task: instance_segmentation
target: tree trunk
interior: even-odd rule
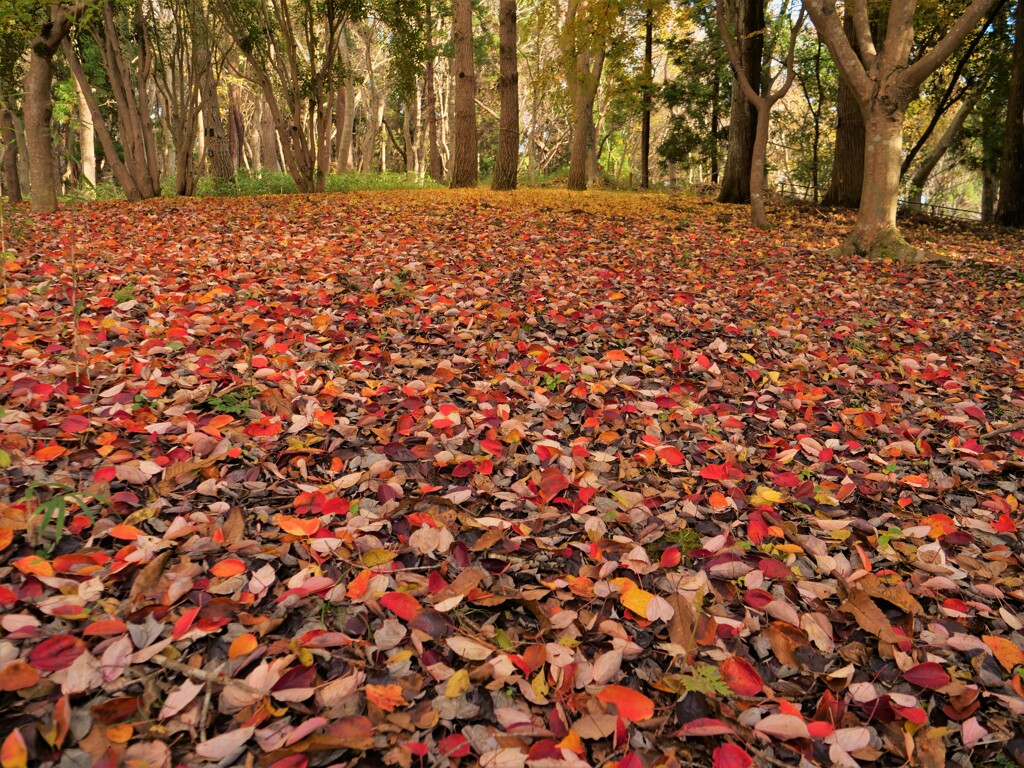
[[[433,28],[431,12],[431,1],[427,0],[425,4],[425,13],[424,20],[428,51],[424,72],[424,98],[426,114],[426,128],[428,144],[427,170],[430,178],[437,182],[443,181],[443,170],[439,148],[437,110],[435,82],[435,59],[433,45]]]
[[[759,105],[755,134],[755,141],[751,158],[750,187],[751,221],[753,226],[760,229],[767,229],[769,225],[765,207],[766,157],[769,134],[770,104]]]
[[[25,128],[28,150],[33,213],[54,213],[57,209],[57,182],[53,167],[53,147],[50,127],[52,112],[51,89],[53,72],[52,65],[52,52],[34,45],[31,50],[29,68],[25,79],[24,114]]]
[[[500,0],[499,19],[500,52],[499,77],[500,113],[499,139],[492,186],[496,191],[516,189],[519,160],[519,101],[517,55],[517,15],[516,0]]]
[[[712,98],[711,131],[710,172],[712,184],[718,184],[719,180],[719,134],[720,128],[719,99],[721,83],[716,69],[713,81]]]
[[[1024,2],[1018,2],[1016,10],[1015,35],[1012,69],[1001,159],[1000,188],[996,219],[999,223],[1009,226],[1024,226]]]
[[[750,201],[749,183],[757,119],[757,109],[746,97],[738,82],[734,77],[731,100],[728,152],[718,201],[726,203],[745,203]],[[734,7],[736,18],[736,37],[739,43],[741,67],[756,93],[760,93],[763,46],[763,30],[765,25],[763,0],[736,0]]]
[[[653,11],[649,6],[646,10],[645,23],[644,72],[644,83],[642,97],[642,114],[640,155],[641,165],[641,176],[640,187],[645,190],[650,188],[650,142],[651,120],[653,77]]]
[[[0,139],[3,143],[3,174],[4,186],[9,202],[13,204],[22,202],[22,196],[18,160],[18,154],[17,139],[12,112],[5,99],[0,98]]]
[[[220,108],[216,82],[211,71],[207,69],[202,76],[202,109],[206,155],[209,161],[209,171],[219,181],[230,181],[233,177],[229,147]]]
[[[478,141],[475,104],[476,91],[472,29],[472,4],[470,0],[453,0],[454,92],[453,133],[452,139],[453,149],[451,187],[472,187],[477,184],[478,172]]]
[[[943,132],[935,146],[922,160],[911,179],[911,193],[910,202],[912,207],[917,210],[921,209],[924,188],[929,177],[942,158],[950,148],[960,132],[967,118],[978,100],[980,93],[975,92],[963,100],[955,115]]]
[[[228,92],[228,148],[230,160],[233,168],[236,172],[244,167],[244,146],[245,142],[244,125],[240,103],[241,98],[240,89],[237,84],[230,84]]]
[[[998,131],[996,124],[999,117],[996,103],[986,103],[982,116],[982,142],[981,161],[982,183],[981,209],[982,221],[986,223],[992,223],[995,216],[999,182],[999,158],[1001,149],[997,136]]]
[[[277,133],[272,112],[268,104],[264,98],[262,105],[260,120],[261,162],[264,170],[271,172],[279,172],[280,168]]]
[[[338,41],[340,58],[344,73],[344,79],[341,87],[342,91],[338,100],[338,155],[336,161],[336,172],[345,173],[351,170],[353,165],[353,124],[355,113],[355,87],[352,74],[352,63],[348,41],[347,25],[340,31]]]
[[[868,113],[865,123],[866,136],[863,181],[857,221],[847,240],[836,252],[840,255],[868,254],[878,257],[902,258],[910,247],[899,233],[896,224],[898,203],[902,144],[903,112],[890,113],[880,105]]]
[[[95,133],[92,114],[81,86],[75,78],[75,83],[78,105],[80,156],[80,174],[89,184],[88,195],[92,196],[97,180],[96,172]]]
[[[849,208],[859,207],[865,161],[865,128],[860,106],[853,88],[840,75],[837,102],[837,119],[832,172],[829,186],[822,201],[823,205]],[[853,48],[857,49],[851,16],[847,14],[844,19],[843,28]]]

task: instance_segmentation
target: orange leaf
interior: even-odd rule
[[[133,525],[119,524],[111,528],[109,532],[110,536],[116,539],[130,541],[138,539],[144,533],[139,529]]]
[[[320,522],[318,518],[308,518],[304,519],[292,516],[279,514],[275,516],[275,524],[287,533],[298,536],[310,537],[320,529]]]
[[[5,666],[0,672],[0,690],[10,692],[35,685],[40,679],[39,671],[21,660],[16,660]]]
[[[237,558],[229,558],[216,563],[209,571],[215,576],[224,578],[244,573],[246,569],[245,563]]]
[[[723,509],[727,507],[729,503],[728,498],[723,493],[716,491],[710,495],[709,502],[710,506],[715,509]]]
[[[992,651],[996,658],[1007,672],[1012,672],[1016,666],[1024,665],[1024,651],[1009,639],[1001,637],[988,635],[984,635],[982,638],[985,643]]]
[[[235,638],[232,642],[229,648],[229,659],[233,659],[247,655],[258,647],[258,641],[255,635],[251,633],[245,633]]]
[[[68,451],[65,447],[57,445],[52,445],[39,449],[34,453],[34,457],[42,461],[49,461],[57,458]]]
[[[650,719],[654,713],[654,703],[650,698],[636,690],[620,685],[606,685],[597,695],[597,699],[606,704],[615,704],[620,718],[630,721],[640,721]]]
[[[396,684],[380,685],[371,685],[366,686],[365,693],[367,700],[379,708],[387,712],[393,712],[397,707],[408,704],[404,698],[401,686]]]
[[[46,577],[54,576],[54,570],[51,563],[36,555],[28,555],[13,561],[14,566],[25,575],[32,575]]]
[[[0,550],[4,549],[12,543],[14,531],[8,528],[0,528]]]
[[[27,768],[27,760],[28,756],[26,744],[21,734],[19,729],[15,728],[8,735],[0,748],[0,765],[3,768]]]

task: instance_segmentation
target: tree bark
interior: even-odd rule
[[[727,158],[718,201],[725,203],[746,203],[750,201],[750,177],[757,119],[757,109],[747,98],[738,80],[734,78],[732,90]],[[765,21],[763,0],[736,0],[732,6],[735,16],[736,35],[740,50],[740,66],[755,92],[760,93]]]
[[[353,165],[353,124],[355,113],[355,87],[352,74],[352,63],[348,40],[348,29],[347,24],[340,32],[338,38],[339,54],[344,74],[341,86],[341,93],[338,99],[337,121],[338,125],[338,153],[336,161],[336,172],[345,173],[351,170]]]
[[[54,154],[51,133],[52,103],[51,91],[53,75],[52,58],[69,32],[73,20],[79,16],[84,9],[84,4],[79,4],[70,8],[59,4],[54,4],[49,7],[50,19],[39,35],[34,38],[30,46],[30,61],[24,84],[25,92],[23,105],[32,198],[32,212],[37,213],[52,213],[57,211],[57,176],[54,169]]]
[[[995,219],[1003,225],[1020,227],[1024,225],[1024,2],[1018,1],[1016,11],[1015,38],[1009,96],[1002,148],[999,200]]]
[[[644,77],[642,100],[641,146],[640,148],[641,176],[640,187],[645,190],[650,188],[650,142],[651,120],[653,77],[653,10],[649,6],[646,10],[645,20]]]
[[[424,69],[424,98],[426,114],[426,127],[428,146],[427,168],[430,178],[436,182],[443,181],[443,169],[439,147],[438,134],[437,103],[435,84],[435,57],[433,45],[433,26],[431,12],[431,1],[427,0],[425,4],[425,14],[424,21],[428,52]]]
[[[263,99],[260,117],[260,135],[261,161],[263,169],[269,172],[279,172],[280,168],[277,133],[272,112],[265,99]]]
[[[75,83],[78,105],[80,156],[80,174],[89,184],[88,196],[92,196],[97,181],[96,168],[95,141],[95,132],[92,114],[81,86],[75,78]]]
[[[454,0],[453,5],[454,84],[453,143],[451,187],[472,187],[477,184],[478,172],[478,140],[475,101],[476,84],[475,79],[472,28],[472,5],[470,0]]]
[[[982,114],[982,139],[981,162],[982,184],[981,209],[982,221],[986,223],[992,223],[995,219],[999,182],[999,159],[1001,148],[997,138],[998,130],[996,126],[999,115],[995,104],[987,103]]]
[[[18,160],[17,138],[12,111],[4,97],[0,94],[0,139],[3,143],[3,168],[4,186],[9,202],[13,204],[22,202],[22,196]]]
[[[500,107],[499,138],[492,188],[496,190],[510,190],[516,188],[519,162],[519,104],[517,50],[517,15],[516,0],[500,0],[499,15],[499,35],[500,41],[499,82]]]
[[[910,184],[911,188],[910,205],[916,210],[921,210],[924,188],[932,172],[946,153],[950,148],[962,129],[965,122],[980,97],[980,92],[976,91],[963,100],[956,113],[941,135],[938,141],[928,154],[923,158],[912,176]]]
[[[837,120],[831,180],[822,201],[823,205],[854,209],[859,206],[864,171],[865,133],[863,117],[854,89],[840,76],[837,97]],[[851,45],[857,50],[851,14],[847,14],[843,23],[843,28]]]
[[[216,81],[211,71],[206,70],[202,78],[202,109],[206,155],[209,162],[209,171],[219,181],[230,181],[233,177],[230,153],[223,119],[221,113]]]

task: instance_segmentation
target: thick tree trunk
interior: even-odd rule
[[[3,143],[3,174],[4,186],[9,202],[13,204],[22,202],[22,196],[18,160],[18,154],[17,139],[12,112],[5,99],[0,99],[0,139]]]
[[[653,75],[653,11],[649,6],[646,10],[645,23],[644,72],[644,88],[642,96],[642,113],[640,159],[641,163],[641,178],[640,185],[642,189],[650,189],[650,142]]]
[[[866,143],[863,182],[857,221],[846,242],[836,250],[838,255],[868,255],[884,258],[904,258],[915,253],[899,233],[896,223],[898,203],[902,146],[903,112],[891,113],[880,105],[869,113],[865,121]]]
[[[204,129],[205,153],[209,163],[209,171],[217,180],[230,181],[233,177],[231,160],[225,128],[220,108],[216,82],[211,71],[207,69],[202,76],[202,110]]]
[[[943,132],[935,146],[922,160],[911,179],[911,189],[910,204],[916,211],[921,209],[924,189],[929,177],[943,157],[953,144],[963,127],[964,123],[976,104],[980,95],[977,91],[963,100],[955,115]]]
[[[262,105],[260,120],[261,160],[263,169],[270,172],[279,172],[280,168],[277,133],[272,111],[264,98]]]
[[[1003,138],[1000,179],[1000,188],[996,219],[999,223],[1009,226],[1024,226],[1024,2],[1017,2],[1014,51],[1006,119]]]
[[[757,119],[757,109],[747,98],[737,80],[734,77],[731,100],[728,152],[718,201],[726,203],[745,203],[750,201],[749,182]],[[734,7],[736,36],[739,44],[742,69],[755,92],[760,93],[765,20],[763,0],[736,0]]]
[[[453,147],[451,187],[472,187],[477,184],[478,172],[478,140],[475,105],[476,87],[474,65],[472,27],[472,5],[470,0],[454,0],[453,5],[454,82]]]
[[[717,70],[714,76],[712,94],[711,133],[710,170],[712,184],[718,184],[719,180],[719,134],[720,128],[719,101],[720,90],[721,84]]]
[[[516,0],[500,0],[499,19],[500,52],[499,75],[500,115],[499,138],[492,187],[496,190],[516,189],[519,160],[519,105],[517,51],[517,15]]]
[[[51,60],[53,52],[48,52],[44,56],[34,45],[31,50],[29,67],[25,80],[24,113],[25,129],[28,148],[32,201],[32,212],[37,213],[52,213],[57,211],[57,183],[53,168],[53,148],[50,126],[52,111],[51,90],[53,69]]]
[[[837,100],[837,119],[832,172],[829,186],[822,201],[824,205],[848,208],[855,208],[859,206],[864,171],[865,133],[863,117],[854,89],[840,76]],[[851,16],[847,14],[844,19],[843,28],[853,48],[857,49]]]

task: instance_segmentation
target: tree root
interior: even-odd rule
[[[841,245],[829,251],[829,256],[847,258],[854,256],[863,256],[873,259],[898,261],[908,263],[949,263],[947,258],[930,250],[916,248],[908,243],[895,227],[873,232],[862,231],[855,228]]]

